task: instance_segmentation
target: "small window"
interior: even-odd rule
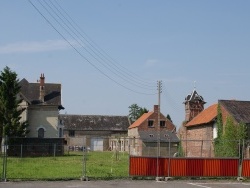
[[[59,128],[59,138],[63,137],[63,129],[61,128]]]
[[[165,127],[165,121],[160,121],[160,127]]]
[[[43,128],[39,128],[38,131],[38,138],[44,138],[44,132],[45,132]]]
[[[69,130],[69,137],[75,137],[75,131],[73,130]]]
[[[154,123],[154,121],[152,120],[148,120],[148,127],[153,127]]]
[[[154,135],[153,134],[149,134],[149,137],[154,137]]]

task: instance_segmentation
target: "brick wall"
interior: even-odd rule
[[[214,156],[213,147],[213,124],[205,124],[207,125],[202,125],[191,127],[187,127],[185,131],[185,129],[182,130],[182,144],[183,150],[186,156],[189,157],[212,157]]]

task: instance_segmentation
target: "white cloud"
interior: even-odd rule
[[[62,40],[49,40],[45,41],[39,41],[21,42],[8,44],[1,46],[0,47],[0,54],[4,54],[23,53],[29,53],[42,52],[49,51],[62,50],[69,49],[70,47],[70,46],[66,41]],[[72,45],[75,45],[75,42],[71,42]]]
[[[149,67],[155,66],[158,62],[158,60],[156,59],[148,59],[146,62],[146,66]]]

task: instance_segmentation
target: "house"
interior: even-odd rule
[[[225,100],[219,100],[217,104],[213,104],[201,112],[197,115],[190,121],[183,125],[183,128],[180,136],[182,140],[182,145],[184,151],[188,157],[214,157],[214,146],[213,141],[217,136],[217,124],[216,126],[217,117],[218,111],[217,113],[218,103],[221,109],[223,125],[225,123],[228,117],[232,117],[234,122],[237,124],[241,123],[245,123],[248,128],[248,139],[249,137],[250,115],[250,101]]]
[[[131,125],[129,126],[128,131],[128,136],[130,140],[130,154],[134,155],[143,156],[157,156],[158,150],[159,148],[159,156],[169,156],[169,152],[172,157],[177,151],[177,144],[179,140],[176,135],[176,126],[161,113],[159,114],[158,113],[159,110],[158,105],[154,105],[154,110],[150,112],[144,114]],[[167,148],[171,148],[170,150]]]
[[[64,137],[66,141],[68,146],[73,149],[76,147],[86,147],[93,151],[104,151],[117,149],[119,143],[120,150],[127,151],[128,149],[128,143],[126,139],[127,135],[127,131],[130,124],[127,116],[115,116],[93,115],[77,115],[59,114],[59,125],[64,127]]]
[[[49,83],[45,83],[45,79],[44,74],[41,74],[40,79],[37,83],[29,83],[25,78],[20,81],[19,84],[22,88],[18,97],[22,99],[21,108],[24,108],[25,110],[22,114],[21,121],[28,121],[29,127],[28,127],[30,131],[26,137],[50,138],[57,138],[62,137],[62,127],[58,126],[58,115],[60,110],[64,108],[61,103],[61,84]]]

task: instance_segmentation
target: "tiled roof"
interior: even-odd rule
[[[217,107],[218,105],[216,104],[214,104],[210,106],[204,110],[199,114],[195,117],[189,122],[185,125],[187,127],[196,126],[198,125],[210,123],[212,121],[217,117]]]
[[[243,122],[244,123],[249,124],[250,122],[250,101],[246,101],[228,100],[219,100],[219,104],[224,107],[229,114],[239,123]]]
[[[148,130],[146,131],[139,131],[139,135],[142,141],[145,142],[157,142],[158,138],[158,132],[155,130]],[[179,141],[178,137],[177,137],[175,132],[170,131],[166,130],[161,130],[160,133],[160,142],[168,142],[170,140],[172,142],[179,142]]]
[[[94,115],[77,115],[59,114],[59,120],[60,124],[64,125],[64,129],[67,130],[77,130],[96,131],[127,131],[129,126],[129,120],[127,116],[114,116]]]
[[[129,129],[134,128],[139,126],[140,125],[146,120],[147,120],[149,116],[151,116],[154,112],[153,111],[151,112],[145,113],[132,124],[127,128]]]
[[[40,84],[38,83],[29,83],[26,79],[22,79],[19,83],[19,84],[21,87],[21,94],[32,104],[42,104],[42,101],[39,100],[40,90]],[[45,83],[45,92],[44,101],[43,105],[54,105],[61,106],[61,84],[47,83]]]

